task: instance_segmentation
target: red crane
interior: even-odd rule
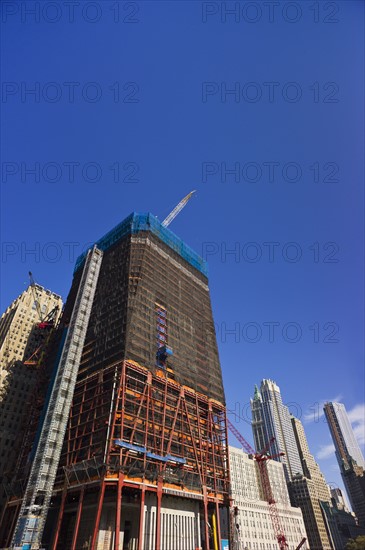
[[[258,464],[261,482],[265,499],[269,505],[269,511],[276,538],[278,542],[280,550],[287,550],[289,547],[281,525],[278,511],[276,507],[276,503],[272,491],[267,466],[267,461],[285,455],[282,452],[276,455],[269,455],[268,451],[275,440],[275,438],[271,438],[265,448],[260,452],[255,452],[251,446],[244,438],[231,421],[227,417],[227,422],[230,429],[233,434],[241,444],[246,452],[252,455]],[[300,549],[306,540],[307,539],[303,538],[296,550]]]
[[[32,273],[29,271],[30,285],[34,301],[34,304],[38,314],[39,320],[36,325],[38,329],[41,329],[41,333],[38,334],[38,344],[35,350],[23,363],[27,365],[37,365],[40,361],[42,350],[45,348],[48,341],[47,336],[49,337],[51,330],[55,325],[59,308],[57,305],[45,315],[43,315],[37,291],[37,285],[34,280]]]
[[[37,289],[36,291],[37,286],[34,280],[32,273],[29,271],[30,286],[32,291],[33,296],[35,305],[40,321],[37,326],[41,329],[50,328],[54,326],[55,321],[58,311],[58,306],[56,306],[44,317],[40,305],[39,298],[37,294]]]

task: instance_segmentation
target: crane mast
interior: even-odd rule
[[[42,314],[39,301],[39,298],[36,291],[36,284],[33,277],[32,272],[29,271],[29,273],[30,285],[35,305],[40,321],[42,322]]]

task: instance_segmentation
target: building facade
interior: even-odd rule
[[[56,320],[59,316],[62,308],[62,300],[60,296],[36,284],[34,287],[30,286],[17,298],[13,301],[2,315],[0,319],[0,388],[4,384],[10,365],[17,361],[21,362],[29,358],[37,348],[41,334],[36,325],[41,321],[40,315],[45,316],[57,307]]]
[[[240,449],[229,446],[231,481],[231,489],[234,507],[236,507],[236,514],[234,518],[234,546],[232,550],[277,550],[278,544],[269,511],[269,505],[264,499],[264,493],[262,488],[257,464],[252,457],[246,454]],[[280,523],[286,538],[290,550],[295,550],[303,538],[307,538],[301,510],[291,506],[288,493],[283,467],[281,463],[270,460],[267,464],[271,487],[280,519]],[[302,548],[307,550],[310,546],[305,542]]]
[[[319,500],[330,503],[331,501],[331,494],[323,474],[320,469],[313,456],[310,452],[306,436],[302,422],[292,415],[291,419],[299,453],[302,462],[303,472],[304,476],[308,479],[311,479],[314,483],[316,489],[318,501]]]
[[[308,536],[309,546],[311,550],[332,550],[336,548],[333,543],[333,539],[322,512],[321,502],[318,497],[318,492],[316,484],[312,479],[308,479],[304,475],[298,474],[288,485],[292,504],[299,506],[303,514],[304,522]]]
[[[68,421],[60,457],[42,541],[49,548],[63,550],[78,548],[107,549],[117,548],[163,550],[194,548],[210,549],[214,538],[221,540],[219,517],[225,517],[229,498],[229,473],[225,401],[209,293],[206,264],[195,252],[150,214],[133,214],[97,242],[92,250],[77,260],[72,286],[64,310],[60,330],[66,334],[61,355],[53,394],[55,415],[60,404],[60,415],[45,417],[44,425],[51,427],[61,420],[69,404]],[[19,500],[21,516],[28,519],[29,532],[38,520],[24,503]],[[28,480],[29,500],[34,509],[45,502],[37,496]],[[43,457],[36,454],[35,462],[50,480],[52,465],[44,464]],[[34,467],[29,478],[35,488],[38,483]],[[18,521],[14,541],[23,541]],[[57,447],[56,433],[53,442]]]
[[[300,420],[292,416],[291,420],[300,457],[302,463],[303,475],[297,474],[289,484],[289,487],[292,503],[301,508],[308,537],[310,548],[313,550],[329,550],[333,549],[340,550],[334,543],[333,536],[323,511],[322,502],[329,506],[331,503],[331,497],[329,489],[325,479],[309,448],[303,425]]]
[[[7,495],[7,483],[14,473],[28,427],[31,414],[36,405],[37,395],[37,386],[41,383],[40,360],[43,348],[50,334],[49,328],[45,326],[41,329],[38,324],[53,310],[53,324],[57,323],[62,309],[62,301],[60,296],[38,285],[33,287],[29,286],[6,310],[0,318],[0,508],[4,505]]]
[[[335,448],[335,452],[344,484],[353,510],[356,515],[361,526],[365,526],[365,487],[364,458],[355,437],[344,405],[340,403],[332,402],[324,404],[324,410],[332,438]]]
[[[285,453],[276,459],[283,463],[286,480],[289,481],[298,473],[303,474],[302,465],[299,454],[288,408],[283,404],[280,389],[273,381],[265,379],[261,382],[260,391],[256,387],[254,396],[251,400],[252,422],[252,427],[256,451],[259,451],[265,447],[268,441],[275,437],[275,440],[270,450],[271,454],[276,454]]]

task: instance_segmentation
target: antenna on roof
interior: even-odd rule
[[[181,200],[178,204],[172,211],[165,219],[162,223],[162,226],[167,227],[175,218],[184,207],[191,198],[196,191],[194,190],[193,190]]]

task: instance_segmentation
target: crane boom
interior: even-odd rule
[[[33,277],[32,272],[29,271],[29,274],[30,284],[34,300],[39,319],[41,323],[43,321],[42,314],[39,301],[39,298],[36,291],[36,284]]]
[[[303,545],[306,541],[308,539],[304,538],[303,538],[299,545],[297,546],[296,550],[299,550]]]
[[[196,191],[194,190],[193,190],[181,200],[178,204],[172,211],[165,219],[162,223],[162,226],[167,227],[175,218],[184,207],[191,198]]]

